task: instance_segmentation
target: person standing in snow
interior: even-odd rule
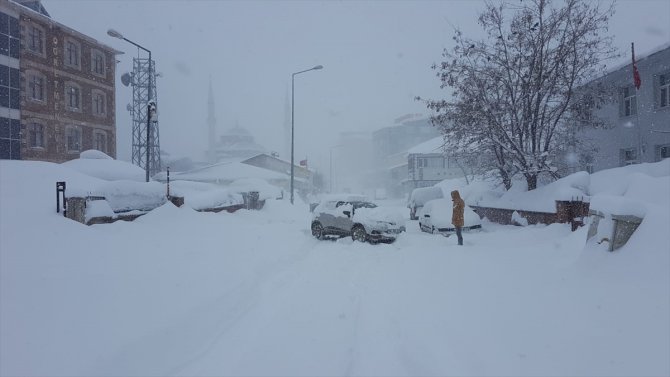
[[[458,189],[451,192],[453,204],[452,217],[452,223],[455,227],[458,240],[458,245],[463,245],[462,228],[464,225],[464,202],[461,198]]]

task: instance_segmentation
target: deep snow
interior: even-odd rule
[[[418,232],[417,222],[407,220],[408,231],[391,245],[356,244],[348,238],[332,242],[315,240],[310,234],[308,205],[269,200],[262,211],[203,213],[166,204],[134,221],[86,227],[55,214],[55,181],[65,180],[76,188],[101,182],[62,165],[35,162],[0,161],[0,375],[140,376],[157,375],[407,375],[534,376],[545,375],[670,376],[670,202],[668,195],[670,164],[652,164],[591,175],[587,193],[594,204],[600,194],[639,202],[644,208],[644,221],[627,245],[611,254],[594,240],[586,241],[586,227],[570,233],[569,225],[515,227],[484,223],[483,231],[465,234],[465,246],[457,247],[455,239]],[[404,202],[385,202],[408,214]],[[600,209],[626,209],[616,203],[609,207],[605,198]]]

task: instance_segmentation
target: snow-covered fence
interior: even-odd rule
[[[526,220],[528,224],[571,223],[573,231],[584,224],[583,219],[589,215],[589,203],[579,200],[562,201],[556,200],[556,212],[543,212],[501,208],[474,206],[469,206],[482,218],[486,218],[490,221],[505,225],[519,225],[518,217],[520,217]]]

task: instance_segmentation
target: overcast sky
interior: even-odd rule
[[[442,49],[451,46],[453,26],[459,27],[467,36],[482,36],[475,18],[484,5],[479,1],[236,1],[42,0],[53,19],[127,53],[118,57],[117,74],[117,146],[119,159],[131,160],[131,121],[125,105],[131,101],[131,89],[121,85],[119,78],[122,73],[132,70],[132,57],[138,54],[134,46],[105,34],[108,28],[116,29],[129,39],[151,50],[157,69],[162,75],[158,82],[161,148],[174,156],[187,156],[202,161],[207,143],[207,102],[208,82],[211,75],[215,99],[218,135],[238,122],[255,136],[257,142],[274,151],[283,152],[285,110],[290,96],[291,74],[321,64],[325,69],[296,75],[295,110],[296,159],[308,156],[313,167],[328,163],[328,147],[336,145],[339,133],[345,131],[370,131],[393,124],[394,119],[409,113],[429,114],[413,97],[437,98],[446,95],[429,66],[440,60]],[[636,42],[636,52],[643,53],[670,41],[670,0],[620,0],[610,26],[616,44],[629,60],[630,42]]]

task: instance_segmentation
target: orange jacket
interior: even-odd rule
[[[460,194],[458,190],[451,191],[451,195],[453,203],[452,220],[452,224],[456,227],[464,227],[464,209],[465,205],[463,200],[461,199]]]

